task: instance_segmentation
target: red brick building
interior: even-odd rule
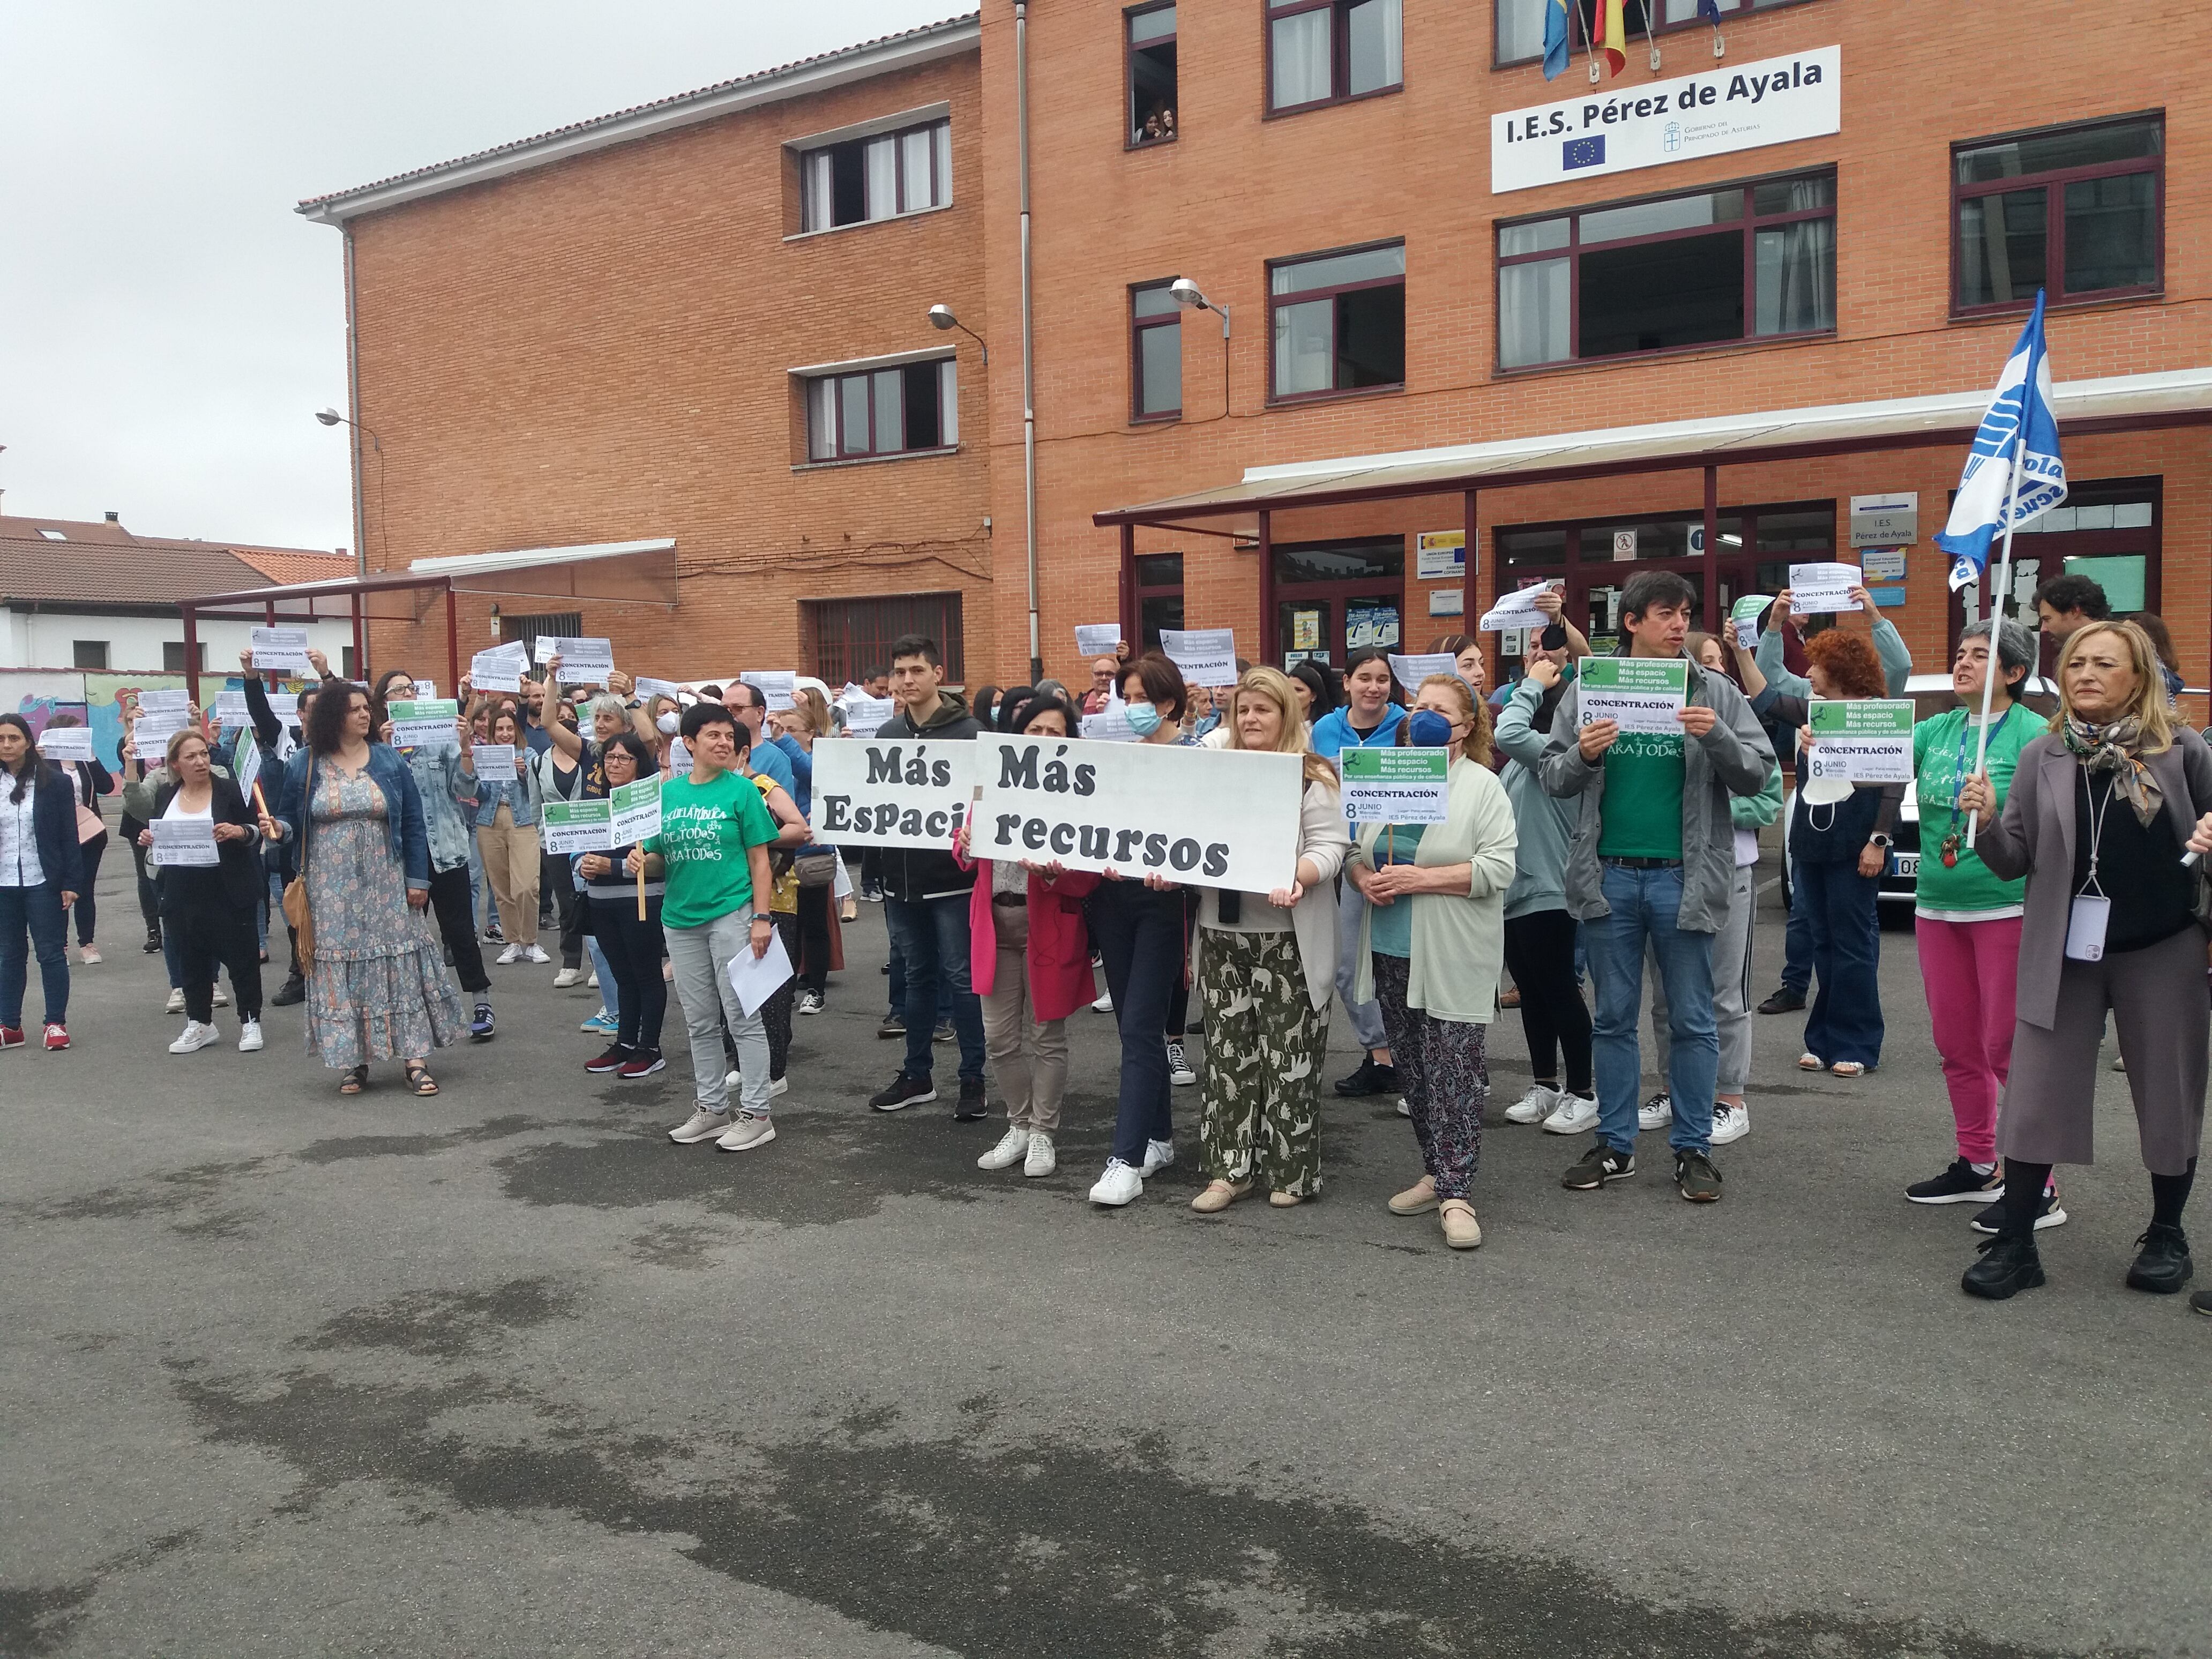
[[[1594,635],[1607,633],[1626,568],[1680,568],[1718,601],[1781,586],[1790,562],[1854,554],[1852,498],[1917,496],[1911,542],[1866,554],[1869,581],[1926,667],[1939,666],[1960,613],[1933,546],[1973,422],[2037,287],[2044,285],[2073,500],[2019,541],[2023,570],[2095,574],[2120,605],[2166,614],[2192,686],[2212,670],[2207,564],[2212,215],[2185,182],[2212,132],[2212,104],[2155,8],[2096,13],[2053,0],[1915,9],[1724,0],[1717,33],[1680,1],[1631,0],[1626,66],[1592,86],[1579,36],[1565,76],[1541,75],[1542,0],[1213,0],[1115,7],[991,0],[985,11],[303,204],[346,232],[359,420],[381,436],[387,476],[364,497],[364,544],[389,561],[672,538],[679,604],[599,615],[623,661],[663,674],[795,664],[836,678],[907,624],[945,633],[971,683],[1027,678],[1020,10],[1025,14],[1038,625],[1047,672],[1074,675],[1073,624],[1231,626],[1252,658],[1391,641],[1418,650],[1506,583],[1557,575]],[[1960,46],[1977,33],[2045,42],[2034,76],[2001,75]],[[1449,541],[1473,526],[1475,558],[1463,578]],[[1182,308],[1167,290],[1181,276],[1216,308]],[[933,303],[988,342],[932,330]]]

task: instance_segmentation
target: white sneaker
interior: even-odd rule
[[[523,948],[519,943],[508,943],[495,960],[495,965],[513,965],[522,958]]]
[[[240,1034],[237,1047],[240,1052],[258,1052],[264,1048],[264,1043],[261,1025],[258,1019],[247,1019],[241,1023]]]
[[[1176,1162],[1176,1152],[1172,1140],[1148,1140],[1145,1161],[1139,1172],[1142,1176],[1148,1178]]]
[[[552,983],[555,988],[568,988],[581,983],[584,977],[583,970],[579,967],[564,967],[555,975]]]
[[[180,988],[173,988],[169,993],[164,1012],[172,1014],[183,1012],[185,1004],[184,994]]]
[[[768,1115],[741,1112],[728,1129],[718,1138],[716,1143],[718,1149],[726,1152],[740,1152],[757,1148],[774,1140],[777,1135],[773,1121]]]
[[[1638,1107],[1638,1126],[1640,1131],[1652,1131],[1669,1127],[1673,1120],[1673,1108],[1671,1096],[1668,1091],[1662,1091],[1649,1098]]]
[[[591,971],[586,982],[587,988],[596,989],[600,988],[600,978],[595,968]]]
[[[1599,1109],[1595,1100],[1588,1097],[1563,1092],[1553,1112],[1542,1121],[1542,1128],[1547,1132],[1565,1135],[1578,1134],[1594,1130],[1599,1120]]]
[[[1111,1013],[1113,1010],[1113,1004],[1110,993],[1099,996],[1091,1005],[1093,1011],[1103,1013]]]
[[[725,1081],[726,1090],[734,1096],[741,1091],[743,1080],[741,1072],[732,1069],[726,1073]],[[773,1099],[787,1092],[789,1080],[786,1078],[771,1079],[769,1091],[769,1098]]]
[[[1188,1063],[1182,1042],[1170,1040],[1166,1044],[1172,1085],[1182,1086],[1194,1085],[1197,1080],[1197,1074]]]
[[[728,1112],[714,1113],[698,1108],[684,1124],[669,1132],[669,1138],[677,1144],[688,1145],[719,1136],[731,1127],[731,1115]]]
[[[550,956],[538,945],[533,943],[522,948],[522,960],[533,965],[542,965],[550,961]]]
[[[1714,1106],[1710,1142],[1715,1146],[1730,1144],[1743,1138],[1748,1132],[1747,1107],[1729,1105],[1717,1103]]]
[[[212,1023],[206,1024],[188,1020],[180,1036],[170,1044],[168,1051],[173,1054],[187,1054],[213,1045],[221,1040],[219,1031]]]
[[[1138,1170],[1121,1160],[1110,1158],[1102,1176],[1088,1194],[1090,1202],[1104,1206],[1123,1206],[1143,1194],[1143,1179]]]
[[[1056,1154],[1052,1136],[1043,1132],[1031,1131],[1024,1169],[1024,1176],[1030,1178],[1039,1178],[1051,1176],[1056,1170]]]
[[[726,1073],[724,1079],[726,1090],[733,1093],[740,1089],[742,1085],[742,1076],[740,1072],[735,1069],[731,1069]]]
[[[1506,1109],[1504,1115],[1507,1121],[1516,1123],[1542,1122],[1556,1110],[1564,1097],[1562,1091],[1548,1085],[1533,1083],[1519,1101]]]
[[[1028,1152],[1031,1137],[1028,1129],[1009,1126],[999,1143],[977,1158],[977,1168],[986,1170],[997,1170],[1006,1169],[1024,1159]]]
[[[213,988],[212,998],[212,1006],[219,1008],[229,1006],[230,999],[219,983]]]
[[[1409,1103],[1406,1097],[1401,1095],[1396,1098],[1395,1109],[1396,1114],[1401,1117],[1410,1119],[1412,1115]]]
[[[789,1086],[787,1076],[784,1078],[772,1079],[769,1085],[769,1092],[770,1098],[778,1097],[787,1093]]]

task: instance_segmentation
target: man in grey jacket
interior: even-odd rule
[[[1582,924],[1597,1000],[1592,1044],[1601,1119],[1593,1147],[1562,1179],[1567,1188],[1587,1191],[1633,1175],[1641,1061],[1638,1030],[1647,943],[1656,955],[1669,1009],[1671,1132],[1677,1186],[1686,1200],[1711,1203],[1721,1198],[1721,1178],[1711,1158],[1710,1140],[1718,1059],[1711,962],[1714,937],[1725,921],[1735,869],[1729,797],[1759,793],[1775,764],[1772,749],[1747,701],[1727,678],[1686,659],[1683,646],[1698,598],[1689,581],[1672,571],[1636,574],[1622,595],[1622,624],[1632,658],[1685,659],[1688,690],[1679,735],[1622,732],[1613,720],[1583,720],[1580,682],[1561,699],[1542,763],[1542,784],[1553,795],[1581,797],[1565,877],[1568,906]]]

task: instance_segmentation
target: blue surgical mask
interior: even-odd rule
[[[1431,709],[1419,709],[1410,716],[1408,726],[1410,740],[1414,746],[1431,748],[1447,746],[1451,739],[1454,722],[1443,715]]]
[[[1132,702],[1125,705],[1124,712],[1133,732],[1140,738],[1149,737],[1158,730],[1162,723],[1160,715],[1154,706],[1146,702]]]

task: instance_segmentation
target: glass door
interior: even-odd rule
[[[1275,629],[1283,667],[1314,659],[1341,671],[1351,651],[1369,647],[1404,651],[1404,538],[1400,536],[1340,542],[1277,545],[1273,549],[1278,600]]]

